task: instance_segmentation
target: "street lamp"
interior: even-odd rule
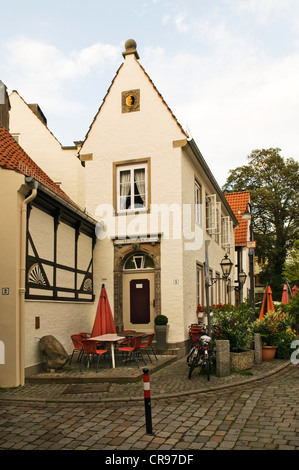
[[[223,279],[227,280],[231,272],[232,267],[233,265],[232,261],[228,258],[228,254],[226,253],[224,258],[221,262],[220,265],[222,270],[223,278]]]
[[[250,287],[250,306],[253,310],[255,306],[254,293],[254,250],[253,246],[250,246],[248,255],[249,257],[249,265]],[[251,205],[249,202],[246,204],[246,208],[245,211],[242,215],[242,219],[248,221],[250,230],[249,232],[250,234],[250,241],[251,243],[254,239],[253,235],[252,214]]]
[[[222,272],[222,277],[212,278],[209,277],[209,268],[207,248],[208,246],[208,242],[206,242],[206,252],[205,271],[206,275],[205,279],[206,293],[207,313],[208,321],[208,329],[209,335],[211,334],[210,311],[209,289],[214,283],[218,281],[223,280],[227,282],[232,269],[233,264],[229,257],[227,253],[225,255],[223,259],[220,264]]]
[[[238,282],[239,285],[237,286],[227,286],[227,292],[234,291],[232,290],[240,291],[243,287],[244,283],[245,284],[247,276],[245,272],[243,270],[239,273],[238,277],[238,281],[234,281],[237,282]]]

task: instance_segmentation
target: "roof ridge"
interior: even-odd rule
[[[165,105],[172,116],[181,130],[185,135],[188,139],[189,137],[189,136],[183,128],[176,117],[171,109],[166,102],[162,95],[157,88],[147,72],[146,71],[144,67],[140,64],[138,60],[135,59],[138,64],[146,76],[161,99],[164,105]]]
[[[141,65],[137,59],[136,57],[135,59],[134,59],[150,82],[156,92],[161,99],[164,104],[176,122],[180,129],[187,138],[189,138],[189,136],[183,128],[170,108],[157,88],[147,72],[146,72],[145,68]],[[102,108],[111,89],[122,67],[124,66],[125,62],[123,62],[119,67],[116,72],[106,93],[101,104],[90,125],[82,145],[84,145],[85,142]]]
[[[48,131],[51,134],[61,147],[64,147],[54,134],[49,128],[47,124],[46,124],[38,118],[38,117],[31,108],[30,106],[19,93],[17,90],[13,90],[9,96],[10,96],[14,93],[16,93],[19,97],[33,114],[44,126]],[[37,102],[36,104],[39,106]],[[34,104],[36,103],[31,103]]]

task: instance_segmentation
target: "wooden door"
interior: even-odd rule
[[[150,323],[150,283],[149,279],[132,279],[130,282],[130,322],[133,324],[146,324]]]

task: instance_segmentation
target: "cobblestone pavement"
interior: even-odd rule
[[[299,450],[299,366],[277,361],[271,366],[263,364],[253,372],[253,376],[241,377],[234,374],[224,380],[212,377],[210,382],[196,372],[190,381],[186,377],[186,367],[181,360],[151,375],[151,399],[152,435],[146,432],[142,382],[131,384],[108,384],[107,392],[92,391],[92,386],[105,389],[106,383],[83,385],[83,393],[74,395],[70,384],[31,384],[20,390],[3,391],[0,395],[0,450],[64,450],[143,451],[171,450],[191,453],[200,450]],[[98,399],[104,393],[111,394],[105,399]]]

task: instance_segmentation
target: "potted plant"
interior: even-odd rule
[[[266,313],[261,319],[257,319],[254,323],[254,331],[260,334],[262,341],[262,361],[272,361],[276,354],[277,349],[285,346],[286,342],[288,342],[287,347],[290,347],[291,340],[295,335],[292,330],[289,329],[288,324],[288,317],[283,313],[279,311],[275,311]]]
[[[155,327],[155,331],[157,348],[160,349],[165,349],[167,345],[167,339],[168,321],[168,317],[164,315],[160,314],[155,317],[154,321]]]
[[[251,348],[253,337],[252,312],[245,302],[237,308],[231,305],[221,306],[220,309],[215,308],[213,312],[213,320],[216,325],[215,331],[217,340],[228,340],[230,345],[231,368],[235,370],[246,370],[252,368],[254,360],[254,352]]]

